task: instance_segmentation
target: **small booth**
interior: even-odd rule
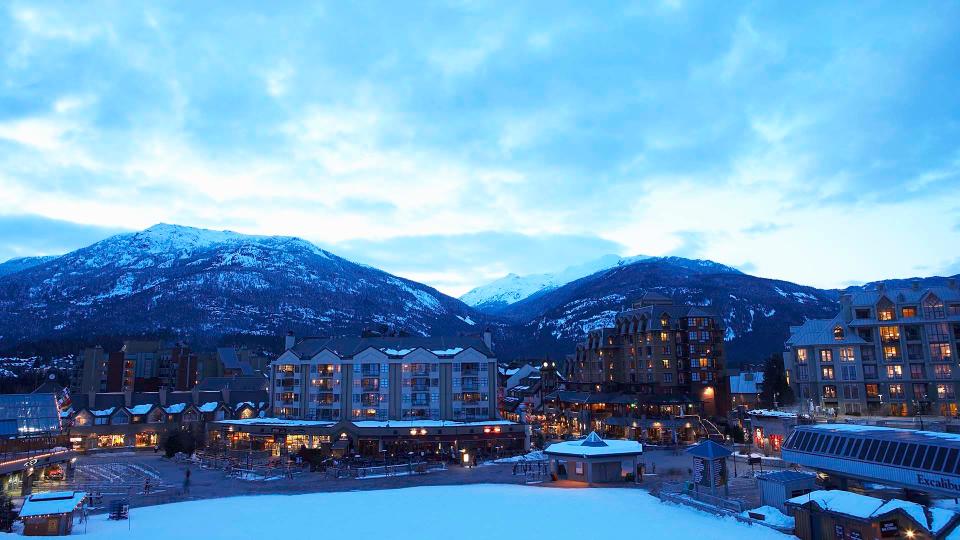
[[[711,496],[719,496],[717,490],[722,487],[727,495],[727,475],[726,458],[730,456],[732,452],[718,443],[708,439],[688,449],[687,453],[693,456],[694,489],[698,492],[701,487],[709,488]]]
[[[786,515],[785,501],[809,493],[815,490],[816,475],[811,472],[787,470],[770,472],[757,476],[761,498],[761,505],[774,507]]]
[[[551,473],[555,479],[582,482],[587,484],[624,482],[631,474],[635,483],[639,481],[638,475],[637,458],[642,455],[642,445],[636,441],[601,439],[594,431],[589,436],[582,440],[553,443],[543,451],[548,456]]]
[[[29,536],[62,536],[71,534],[75,515],[80,509],[86,497],[86,493],[79,491],[64,491],[62,492],[50,492],[30,495],[24,502],[19,515],[24,524],[23,534]]]

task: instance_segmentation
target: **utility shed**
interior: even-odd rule
[[[785,505],[795,521],[795,535],[802,540],[840,539],[861,540],[888,538],[905,538],[911,540],[939,540],[955,538],[960,515],[950,510],[933,507],[925,507],[917,503],[895,499],[887,501],[877,498],[839,490],[821,490],[787,500]]]
[[[30,495],[24,502],[19,515],[24,524],[24,535],[33,536],[61,536],[71,534],[75,514],[80,508],[86,497],[86,493],[81,491],[63,491],[61,492],[50,492]]]
[[[637,457],[642,454],[642,445],[636,441],[602,439],[593,431],[588,437],[582,440],[553,443],[543,451],[549,458],[551,472],[557,479],[583,482],[588,484],[601,483],[622,482],[628,473],[634,474],[634,481],[637,481]]]
[[[786,470],[767,473],[757,476],[761,498],[761,505],[774,507],[786,515],[785,501],[814,491],[816,475],[810,472],[794,471]]]

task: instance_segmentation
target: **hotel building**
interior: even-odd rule
[[[950,279],[945,286],[922,287],[917,283],[901,288],[889,288],[881,284],[874,290],[843,294],[840,299],[840,312],[832,319],[808,320],[803,325],[792,327],[784,358],[790,384],[804,409],[832,409],[839,414],[903,416],[921,414],[956,416],[958,412],[957,386],[960,380],[957,364],[957,348],[960,337],[960,291],[955,280]]]

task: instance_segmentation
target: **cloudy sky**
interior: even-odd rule
[[[66,252],[111,234],[164,222],[245,232],[302,236],[344,256],[428,283],[454,295],[504,274],[548,271],[606,254],[678,255],[716,260],[755,274],[826,287],[881,278],[960,273],[960,2],[635,2],[454,2],[206,3],[4,3],[0,8],[0,258]]]

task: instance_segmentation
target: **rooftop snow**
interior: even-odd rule
[[[748,414],[755,416],[771,417],[790,418],[797,418],[797,414],[781,411],[762,409],[755,409],[748,411]]]
[[[256,418],[229,420],[221,420],[217,422],[218,424],[233,425],[261,425],[278,426],[301,427],[325,427],[334,425],[337,422],[327,421],[303,420],[284,419],[265,417],[267,418]]]
[[[51,514],[60,514],[70,512],[77,508],[86,496],[86,493],[81,491],[64,491],[60,492],[50,492],[38,494],[34,494],[24,501],[23,505],[19,513],[20,517],[27,517]]]
[[[625,455],[634,455],[642,453],[642,446],[638,441],[633,441],[610,439],[601,439],[602,445],[597,445],[589,437],[582,440],[561,442],[553,443],[545,449],[545,454],[552,454],[570,456],[581,456],[585,457],[594,456]]]

